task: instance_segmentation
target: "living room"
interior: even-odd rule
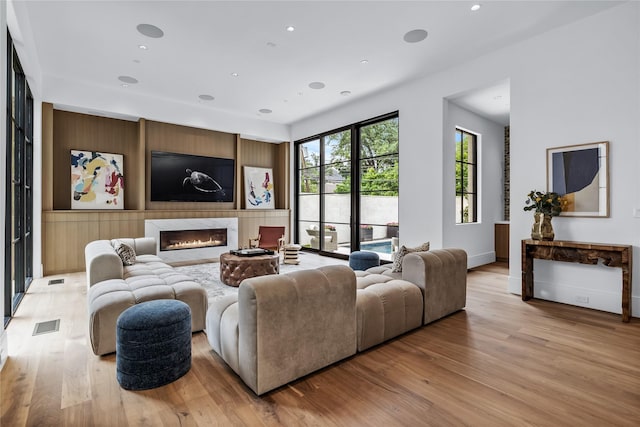
[[[54,117],[76,114],[54,109],[53,104],[71,105],[136,117],[165,126],[205,129],[201,132],[238,135],[241,147],[256,147],[265,140],[285,143],[270,145],[272,164],[257,165],[274,167],[281,183],[293,183],[295,141],[395,111],[399,114],[400,138],[399,217],[401,244],[413,247],[429,240],[432,248],[460,247],[467,251],[471,268],[491,263],[494,258],[494,222],[503,220],[500,152],[486,160],[485,171],[495,174],[491,186],[485,178],[486,191],[481,202],[482,222],[475,224],[456,225],[455,218],[453,149],[444,142],[453,140],[449,101],[469,91],[508,80],[510,88],[510,193],[508,293],[521,294],[521,240],[531,236],[532,215],[522,210],[527,194],[533,189],[547,189],[547,149],[609,140],[609,216],[600,218],[558,216],[552,220],[557,239],[637,246],[640,229],[640,175],[638,171],[640,124],[639,40],[640,8],[637,2],[613,2],[587,16],[537,34],[524,34],[521,39],[479,55],[467,51],[457,63],[397,85],[345,102],[285,124],[261,116],[237,115],[197,103],[181,104],[170,113],[157,107],[169,101],[120,92],[120,104],[115,103],[105,87],[95,87],[54,74],[46,75],[37,67],[39,51],[17,50],[34,95],[34,138],[36,170],[33,182],[42,182],[44,188],[34,188],[34,277],[40,277],[46,256],[42,221],[55,214],[54,190],[48,193],[43,189],[55,185],[45,177],[47,131],[56,133]],[[576,306],[616,315],[621,312],[620,269],[536,260],[536,294],[545,300],[564,304],[572,314]],[[278,211],[287,210],[285,223],[291,231],[294,227],[295,188],[279,189]],[[640,311],[640,288],[636,266],[631,296],[631,313],[636,313],[625,333],[637,340],[637,315]],[[147,210],[147,179],[135,181],[131,187],[134,199],[126,209]],[[29,26],[8,27],[19,48],[24,49],[32,43]],[[28,5],[11,1],[17,24],[24,23]],[[9,345],[2,330],[2,362],[6,360]],[[139,142],[141,126],[133,121],[135,128],[133,138]],[[617,316],[611,316],[611,328],[622,328]],[[487,2],[479,12],[486,13],[494,2]],[[68,94],[79,92],[85,95],[72,100]],[[627,347],[619,352],[637,353],[637,349]],[[241,204],[225,207],[243,212]],[[140,155],[134,158],[142,165],[147,159]],[[636,249],[633,265],[640,265]],[[420,27],[411,21],[406,30]],[[277,159],[288,158],[283,168]],[[630,369],[637,373],[637,359]],[[3,163],[6,150],[3,133]],[[11,18],[4,14],[3,24]],[[342,381],[333,377],[326,381]]]

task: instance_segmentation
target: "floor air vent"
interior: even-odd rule
[[[64,284],[64,278],[60,279],[57,279],[49,280],[48,285],[51,285]]]
[[[33,333],[33,336],[54,332],[57,332],[59,329],[60,319],[53,320],[44,322],[36,323]]]

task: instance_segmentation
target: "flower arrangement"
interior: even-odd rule
[[[324,230],[335,231],[336,229],[336,227],[334,225],[330,224],[325,224],[324,228],[326,229]]]
[[[361,229],[366,230],[372,230],[373,228],[373,226],[372,225],[362,224],[360,226]]]
[[[544,193],[533,189],[528,195],[528,198],[525,203],[524,211],[528,211],[535,210],[536,213],[541,213],[552,216],[558,216],[562,211],[568,202],[561,197],[557,192],[548,192]]]

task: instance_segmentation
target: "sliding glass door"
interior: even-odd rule
[[[347,255],[354,250],[365,249],[378,252],[382,259],[391,259],[392,248],[397,245],[398,229],[398,113],[394,113],[296,142],[297,183],[296,206],[297,230],[297,241],[305,247],[327,253]]]
[[[359,160],[360,214],[359,235],[360,249],[378,252],[381,259],[391,260],[391,255],[398,245],[399,230],[398,215],[398,117],[388,119],[364,125],[359,130]]]
[[[33,99],[10,36],[8,36],[7,79],[7,129],[6,186],[5,250],[4,281],[5,303],[4,312],[5,324],[13,314],[32,280],[33,248],[32,237],[33,197]]]

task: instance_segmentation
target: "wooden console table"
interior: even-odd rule
[[[526,239],[522,241],[522,300],[526,301],[534,297],[533,258],[539,259],[581,263],[594,265],[598,263],[598,259],[602,259],[605,266],[622,268],[622,322],[629,322],[631,317],[632,256],[632,246],[625,245],[602,244],[567,241],[543,241]]]

